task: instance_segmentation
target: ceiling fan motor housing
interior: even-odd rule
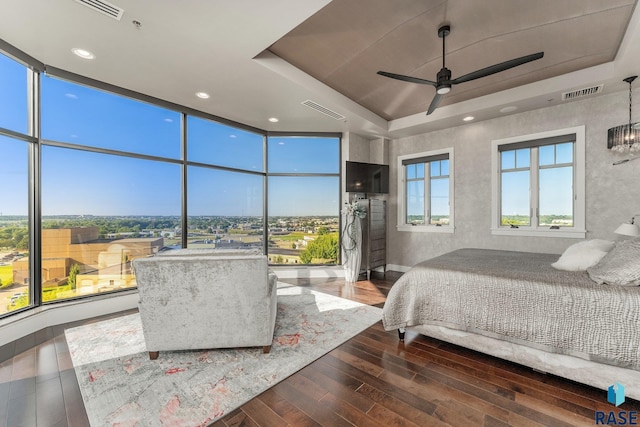
[[[438,94],[444,94],[448,93],[451,89],[451,82],[450,84],[451,76],[451,71],[447,68],[442,68],[437,74],[437,83],[436,90]]]

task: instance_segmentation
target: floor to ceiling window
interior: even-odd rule
[[[210,120],[189,116],[187,120],[187,154],[188,162],[187,176],[188,248],[263,248],[264,232],[264,135],[247,131]]]
[[[33,138],[29,138],[30,129],[29,120],[29,105],[30,83],[32,72],[26,66],[6,56],[0,54],[0,129],[5,129],[5,136],[0,132],[0,151],[1,155],[0,180],[2,199],[0,206],[0,316],[27,307],[33,303],[28,271],[30,250],[29,217],[29,160],[30,146],[33,142]],[[27,266],[26,274],[21,274],[20,265]]]
[[[0,170],[4,198],[0,208],[0,317],[38,305],[129,289],[137,285],[131,267],[133,259],[180,247],[233,248],[256,248],[268,255],[271,264],[335,264],[339,260],[340,160],[340,134],[272,134],[55,69],[52,74],[40,72],[47,67],[24,54],[16,54],[22,63],[0,52],[0,151],[4,166]]]
[[[276,264],[333,264],[338,263],[340,194],[339,187],[339,166],[340,140],[338,136],[325,137],[305,136],[285,136],[281,135],[268,137],[268,213],[268,238],[270,262]]]
[[[159,252],[168,244],[179,242],[179,231],[181,227],[181,115],[177,112],[52,77],[42,77],[42,127],[41,176],[42,220],[41,243],[42,302],[46,302],[135,287],[135,278],[131,270],[131,260]]]
[[[29,227],[28,204],[28,142],[0,136],[0,152],[2,152],[2,167],[0,167],[0,184],[2,188],[2,203],[0,207],[0,314],[5,313],[29,306],[31,301],[30,295],[31,291],[29,280]]]

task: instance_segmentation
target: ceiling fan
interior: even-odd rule
[[[443,66],[437,74],[437,81],[433,81],[414,77],[381,71],[378,71],[377,74],[403,81],[414,83],[430,85],[436,87],[436,93],[430,105],[426,114],[429,115],[437,108],[444,95],[450,92],[452,85],[466,82],[491,75],[544,57],[544,52],[540,52],[517,58],[497,64],[472,72],[452,80],[451,77],[451,71],[445,67],[445,37],[449,35],[451,30],[449,25],[443,25],[438,30],[438,37],[442,38],[442,60]]]

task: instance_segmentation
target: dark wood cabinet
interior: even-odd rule
[[[371,270],[381,267],[386,270],[386,201],[381,199],[364,199],[360,201],[366,208],[368,214],[362,221],[362,258],[361,271],[364,270],[367,274],[367,281],[370,277]]]

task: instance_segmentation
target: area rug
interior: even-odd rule
[[[74,367],[91,426],[204,426],[208,425],[307,365],[380,320],[382,309],[295,286],[278,287],[278,308],[274,340],[270,354],[263,354],[261,348],[171,352],[161,352],[158,360],[150,361],[145,346],[140,319],[137,313],[69,329],[65,333]],[[166,327],[172,327],[169,318]]]

